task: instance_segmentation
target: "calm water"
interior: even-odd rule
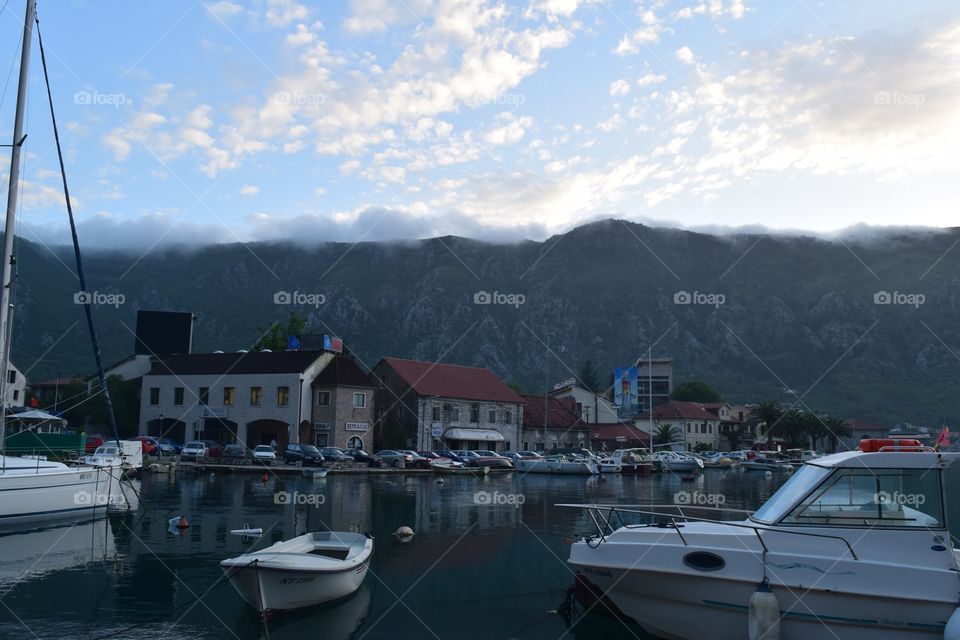
[[[221,474],[212,477],[188,475],[144,477],[141,486],[146,503],[139,513],[82,525],[0,537],[0,638],[101,638],[112,632],[116,638],[224,639],[321,637],[325,640],[395,638],[585,640],[623,635],[605,619],[588,620],[569,632],[554,611],[574,577],[566,564],[569,538],[592,530],[581,513],[552,505],[567,502],[672,503],[677,491],[724,497],[725,507],[756,508],[784,479],[760,474],[710,471],[692,483],[668,475],[649,478],[497,475],[486,478],[446,477],[441,485],[430,475],[333,476],[315,480]],[[370,531],[377,543],[373,565],[361,590],[342,602],[277,618],[266,633],[254,613],[222,578],[218,561],[307,531],[328,529]],[[267,530],[263,538],[250,542],[227,532],[246,524]],[[182,514],[192,523],[182,536],[167,531],[168,518]],[[403,524],[417,531],[412,541],[403,544],[390,535]],[[284,492],[310,504],[276,504],[276,492]]]

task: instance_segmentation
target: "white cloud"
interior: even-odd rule
[[[265,18],[268,24],[280,27],[287,26],[292,23],[307,20],[309,17],[309,11],[307,7],[293,0],[266,0],[266,9]]]
[[[609,95],[614,96],[620,96],[628,94],[630,91],[630,86],[627,80],[623,79],[618,79],[610,84],[609,91]]]
[[[678,49],[675,53],[677,59],[686,64],[693,64],[696,60],[692,50],[688,47],[685,46]]]
[[[640,87],[645,87],[664,82],[667,78],[665,74],[656,74],[648,73],[637,79],[637,85]]]
[[[252,185],[243,185],[240,190],[240,195],[247,197],[252,197],[258,195],[260,191],[259,187]]]
[[[661,33],[665,30],[662,23],[651,8],[641,14],[642,26],[623,36],[614,50],[615,54],[622,56],[638,53],[645,47],[659,42]]]
[[[611,117],[604,121],[602,121],[597,124],[597,128],[602,131],[608,133],[621,128],[624,123],[624,119],[619,113],[615,113]]]

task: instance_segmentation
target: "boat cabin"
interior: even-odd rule
[[[946,496],[960,496],[960,454],[952,453],[885,451],[874,452],[855,451],[806,462],[750,519],[760,524],[784,526],[796,525],[821,527],[950,529],[952,535],[960,539],[960,500],[947,501]]]

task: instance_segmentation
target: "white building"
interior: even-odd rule
[[[575,384],[570,383],[556,388],[550,393],[551,397],[559,399],[568,398],[573,398],[576,409],[579,413],[581,422],[588,424],[615,424],[619,422],[616,406],[605,398]]]
[[[5,403],[8,408],[21,408],[25,406],[25,395],[27,382],[24,376],[16,366],[9,361],[7,371],[7,382],[5,386]]]
[[[155,360],[152,356],[144,354],[136,354],[126,358],[119,362],[112,365],[105,370],[105,378],[109,379],[112,376],[118,376],[125,381],[134,380],[142,377],[151,371]],[[99,387],[100,381],[98,373],[87,378],[86,382],[88,393],[92,392],[95,387]]]
[[[279,448],[291,442],[312,442],[312,385],[316,377],[334,357],[333,353],[310,351],[284,351],[286,352],[213,353],[172,355],[156,361],[150,371],[143,376],[139,434],[168,436],[182,442],[197,439],[209,439],[224,443],[238,442],[251,447],[275,442]]]

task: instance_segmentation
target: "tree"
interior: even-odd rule
[[[600,388],[599,375],[591,360],[589,358],[580,369],[578,376],[581,385],[586,389],[594,393],[598,393]]]
[[[768,445],[772,447],[773,438],[775,430],[783,414],[783,411],[779,403],[775,400],[761,402],[752,415],[754,421],[758,424],[763,425],[766,429],[766,434]]]
[[[272,351],[284,351],[288,348],[288,336],[299,336],[303,334],[308,325],[308,320],[306,316],[301,316],[292,308],[285,324],[281,322],[274,323],[267,329],[258,326],[260,337],[254,345],[252,350],[261,351],[268,349]]]
[[[670,395],[671,400],[697,402],[722,402],[722,397],[719,391],[706,383],[698,380],[694,380],[685,382],[675,388]]]
[[[523,388],[520,382],[514,378],[507,382],[507,386],[509,387],[519,395],[523,395],[524,393]]]
[[[654,440],[656,444],[663,445],[670,444],[678,440],[680,436],[678,428],[671,424],[666,423],[658,425],[656,430],[654,433]]]
[[[830,444],[830,452],[836,452],[840,438],[847,438],[852,435],[852,431],[846,421],[829,415],[819,416],[819,419],[825,431],[823,436]]]
[[[727,440],[729,446],[728,447],[730,451],[735,451],[739,449],[739,444],[744,434],[744,429],[741,425],[737,427],[729,429],[722,434]]]

